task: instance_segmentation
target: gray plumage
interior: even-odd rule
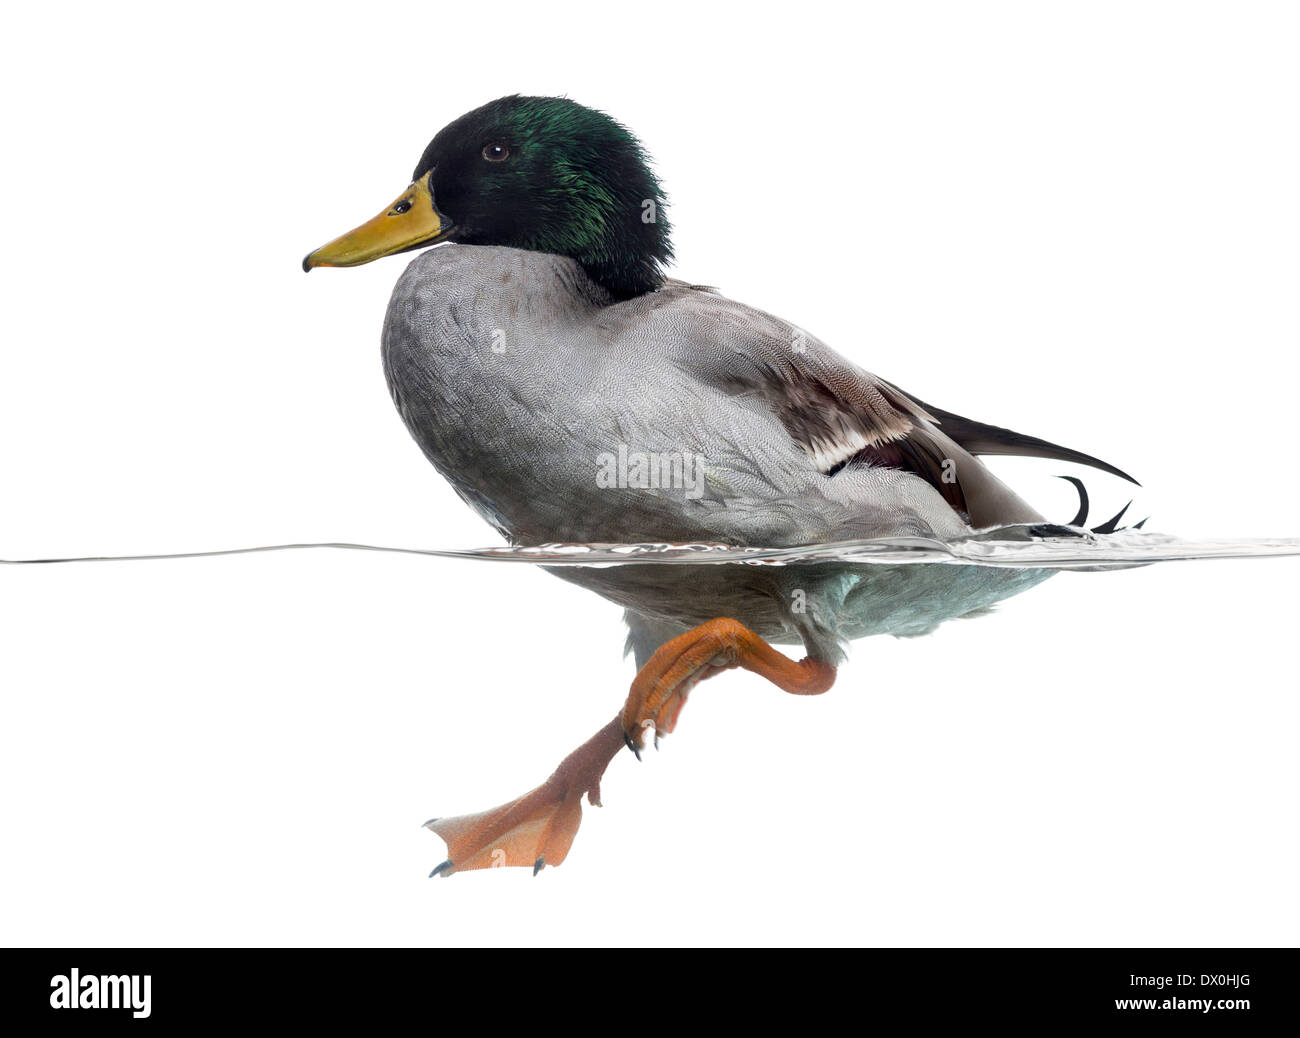
[[[395,286],[382,335],[386,377],[399,412],[424,453],[470,505],[512,542],[719,542],[772,547],[878,537],[962,538],[980,528],[1041,522],[1040,516],[944,430],[944,419],[997,446],[996,429],[941,412],[941,419],[904,392],[853,365],[795,326],[702,288],[670,280],[660,290],[616,304],[569,258],[499,247],[446,245],[417,256]],[[948,619],[981,610],[1046,578],[1047,571],[1013,571],[978,567],[821,565],[788,567],[639,565],[552,570],[625,606],[638,666],[667,638],[716,616],[732,616],[772,642],[803,642],[811,654],[835,661],[845,641],[871,634],[921,635]],[[1073,453],[1024,436],[1054,457]]]

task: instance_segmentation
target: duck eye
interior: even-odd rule
[[[487,145],[483,148],[482,153],[484,159],[490,162],[500,162],[505,160],[509,155],[509,147],[503,143],[495,142]]]
[[[403,199],[393,206],[393,213],[397,215],[405,214],[407,212],[412,208],[412,202],[408,199]]]

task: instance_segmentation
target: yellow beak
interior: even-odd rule
[[[437,210],[429,183],[431,173],[426,175],[414,183],[385,210],[369,221],[339,237],[311,253],[303,261],[304,272],[316,267],[351,267],[412,248],[443,240],[453,229]]]

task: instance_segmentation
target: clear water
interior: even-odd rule
[[[471,549],[344,544],[240,546],[176,564],[11,566],[0,572],[0,688],[6,689],[0,773],[13,852],[3,873],[14,940],[109,944],[338,942],[340,932],[376,943],[520,942],[733,939],[762,946],[786,919],[840,944],[986,943],[990,932],[1016,944],[1293,944],[1299,923],[1295,734],[1300,728],[1294,661],[1294,564],[1151,567],[1160,561],[1300,556],[1300,538],[1186,540],[1143,531],[1033,539],[1016,528],[954,543],[899,538],[762,550],[701,544],[569,544]],[[932,637],[854,641],[835,687],[822,698],[786,696],[754,675],[722,675],[698,691],[662,753],[615,760],[562,868],[426,880],[447,850],[422,824],[429,817],[483,811],[525,793],[621,708],[634,673],[616,606],[537,572],[538,566],[797,565],[830,560],[858,567],[900,563],[1124,571],[1050,581],[979,620],[946,622]],[[610,904],[631,905],[626,917],[611,920]]]
[[[1031,537],[1018,526],[954,542],[922,538],[883,538],[777,548],[741,547],[703,543],[613,544],[555,543],[525,547],[500,546],[475,549],[420,548],[337,542],[295,543],[167,554],[44,559],[0,560],[4,564],[119,561],[208,557],[278,551],[321,549],[387,552],[437,557],[556,566],[605,566],[625,564],[731,564],[783,566],[833,561],[867,564],[953,564],[1013,568],[1043,568],[1073,570],[1118,569],[1161,562],[1221,559],[1273,558],[1300,555],[1300,538],[1226,538],[1185,540],[1165,534],[1129,529],[1106,535],[1082,532],[1075,536]]]

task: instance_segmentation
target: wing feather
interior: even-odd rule
[[[1049,442],[971,420],[927,405],[890,383],[854,365],[800,329],[715,295],[711,300],[736,311],[720,315],[730,334],[745,333],[730,352],[731,367],[715,373],[716,383],[729,392],[761,397],[818,470],[832,476],[848,465],[864,464],[905,469],[925,480],[975,527],[1042,521],[1041,517],[976,458],[979,453],[1045,457],[1085,464],[1137,482],[1119,469],[1088,455]]]

